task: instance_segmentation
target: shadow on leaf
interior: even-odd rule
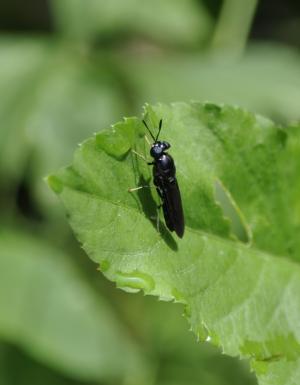
[[[142,209],[146,216],[154,227],[159,230],[162,237],[165,242],[172,250],[176,251],[178,250],[178,246],[176,242],[171,234],[163,222],[158,218],[158,223],[157,220],[158,212],[157,208],[157,204],[153,198],[150,190],[152,186],[150,185],[149,180],[147,180],[142,176],[140,176],[138,186],[149,186],[149,188],[143,188],[137,191],[137,195],[142,207]]]

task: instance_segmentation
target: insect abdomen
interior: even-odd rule
[[[162,201],[162,205],[164,217],[166,225],[170,231],[175,231],[177,235],[181,238],[184,233],[184,218],[182,205],[180,192],[177,181],[175,177],[163,178],[165,177],[156,175],[154,182],[157,187],[157,191]]]

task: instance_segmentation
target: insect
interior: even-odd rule
[[[162,203],[158,208],[162,207],[165,221],[167,228],[171,231],[175,231],[178,237],[182,238],[184,233],[184,217],[181,196],[176,177],[176,167],[173,158],[166,152],[171,146],[167,141],[158,141],[162,126],[162,118],[159,122],[158,132],[155,138],[144,119],[143,122],[154,142],[151,146],[150,155],[154,160],[151,162],[147,162],[148,165],[153,165],[153,181]]]

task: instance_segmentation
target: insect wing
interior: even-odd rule
[[[184,232],[184,217],[182,205],[181,196],[178,184],[175,178],[173,182],[165,182],[163,186],[163,211],[166,224],[170,231],[175,231],[178,236],[182,239]]]

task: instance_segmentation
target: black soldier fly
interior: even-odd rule
[[[158,141],[162,126],[162,118],[159,122],[158,132],[155,138],[144,119],[143,122],[154,142],[151,144],[150,154],[153,159],[153,162],[147,162],[148,165],[153,165],[153,181],[162,203],[158,208],[162,207],[165,221],[167,228],[171,231],[175,231],[178,237],[182,238],[184,233],[184,217],[180,192],[176,177],[176,167],[173,158],[166,151],[171,147],[169,143],[165,141]],[[137,189],[130,189],[131,192]]]

